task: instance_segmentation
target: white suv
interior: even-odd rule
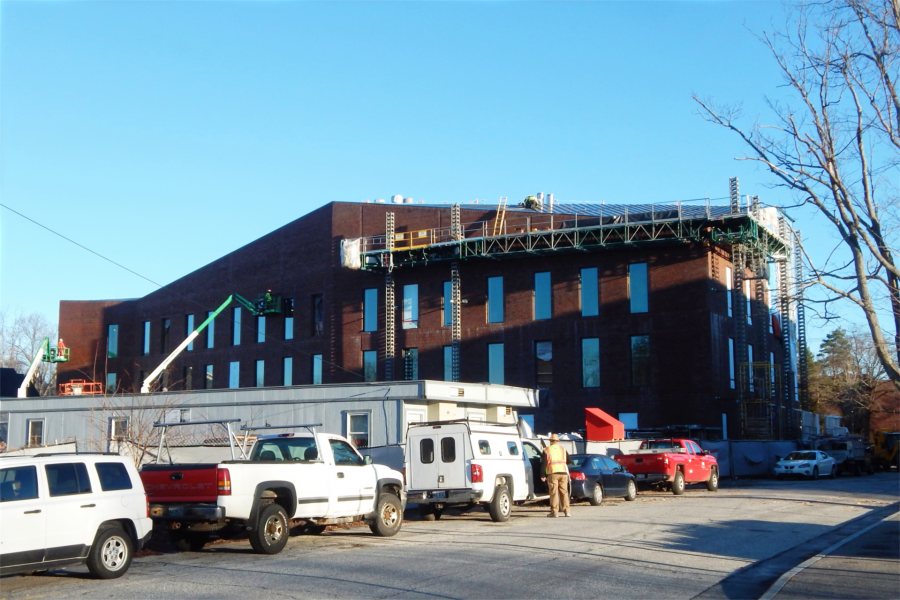
[[[129,459],[114,454],[56,454],[50,455],[1,457],[0,465],[0,575],[45,570],[84,562],[95,577],[106,579],[119,577],[127,571],[134,553],[149,540],[152,528],[145,491],[136,469]]]

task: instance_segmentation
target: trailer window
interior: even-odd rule
[[[431,464],[434,460],[434,441],[429,438],[421,439],[419,446],[420,459],[423,464]]]
[[[518,445],[514,442],[511,441],[507,443],[508,453],[513,456],[518,456],[519,454],[519,450]]]
[[[441,454],[442,462],[447,463],[455,462],[456,457],[455,454],[455,440],[451,437],[445,437],[441,439]]]
[[[491,448],[489,442],[486,440],[479,440],[478,444],[480,453],[483,455],[491,455]]]

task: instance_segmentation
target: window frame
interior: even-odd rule
[[[344,435],[352,444],[356,449],[369,447],[371,440],[371,431],[372,411],[368,410],[354,410],[352,411],[344,411],[344,416],[343,420],[344,426]],[[361,417],[365,418],[365,430],[353,428],[353,419]],[[364,436],[364,445],[358,445],[355,437],[360,435]]]

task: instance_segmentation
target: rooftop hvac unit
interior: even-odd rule
[[[392,203],[397,204],[402,204],[403,202],[403,196],[399,194],[394,194],[391,198]]]

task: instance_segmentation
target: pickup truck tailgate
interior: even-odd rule
[[[140,475],[149,500],[153,503],[186,502],[216,502],[218,494],[217,464],[181,464],[177,465],[149,464],[142,467]]]

